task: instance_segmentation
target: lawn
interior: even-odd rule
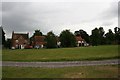
[[[65,48],[49,49],[26,49],[20,50],[16,49],[16,50],[7,49],[3,49],[2,53],[2,57],[3,61],[72,61],[87,60],[94,60],[109,59],[113,59],[118,58],[118,45],[108,45],[104,46],[97,46],[83,47],[69,48]]]
[[[24,67],[3,67],[2,76],[4,78],[118,78],[118,65],[105,65],[107,66],[101,65],[103,66],[87,66],[81,67],[83,66],[79,67],[73,67],[57,68],[40,68]]]

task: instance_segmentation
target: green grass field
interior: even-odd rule
[[[87,60],[94,60],[109,59],[113,59],[118,58],[118,45],[108,45],[104,46],[100,46],[90,47],[92,46],[88,47],[83,47],[69,48],[65,48],[49,49],[29,49],[17,50],[3,49],[2,53],[2,57],[3,61],[72,61]]]
[[[90,66],[78,67],[74,67],[58,68],[36,68],[28,67],[30,68],[26,67],[3,67],[2,76],[4,78],[118,78],[118,65],[108,65],[104,66]]]

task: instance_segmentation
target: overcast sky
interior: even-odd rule
[[[42,0],[39,2],[34,2],[31,0],[31,2],[15,2],[15,0],[13,2],[9,2],[6,0],[6,2],[2,2],[2,24],[5,31],[7,37],[11,38],[12,31],[25,33],[29,32],[30,33],[29,37],[30,36],[34,33],[34,30],[39,29],[45,34],[50,31],[52,31],[57,35],[59,35],[61,31],[66,29],[70,29],[70,31],[74,33],[74,31],[82,29],[86,31],[90,36],[91,34],[91,30],[95,28],[96,27],[100,28],[98,27],[102,26],[107,33],[108,29],[112,29],[112,31],[114,27],[118,26],[118,1],[116,0],[110,0],[104,1],[106,0],[98,1],[92,1],[87,2],[87,0],[79,0],[81,1],[75,0],[65,0],[59,1],[61,0],[54,1],[56,0],[51,0],[51,2],[47,0],[44,1]]]

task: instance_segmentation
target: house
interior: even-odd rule
[[[60,39],[57,35],[56,37],[57,43],[57,47],[60,48],[61,44]]]
[[[29,45],[29,33],[14,33],[14,30],[12,33],[12,41],[11,39],[12,45],[12,49],[23,49],[27,46]]]
[[[45,40],[45,36],[34,36],[32,39],[32,44],[31,45],[35,48],[44,48],[47,42]]]
[[[75,39],[76,37],[76,42],[78,47],[83,46],[85,46],[86,43],[84,39],[80,36],[76,36]]]

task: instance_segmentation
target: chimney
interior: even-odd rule
[[[12,37],[13,39],[14,32],[13,30],[12,33]]]
[[[14,31],[12,31],[12,34],[14,34]]]
[[[28,37],[29,39],[29,32],[27,32]]]

